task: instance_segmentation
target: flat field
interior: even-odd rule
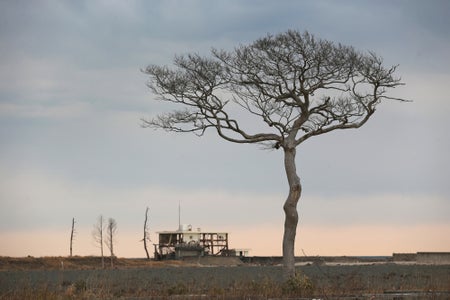
[[[383,263],[357,264],[306,264],[298,267],[299,276],[288,282],[282,281],[282,268],[277,265],[242,264],[237,258],[206,261],[172,261],[158,262],[139,259],[116,259],[112,269],[109,259],[105,259],[105,269],[101,269],[101,260],[97,257],[80,257],[16,258],[0,257],[0,299],[307,299],[316,298],[323,299],[450,299],[450,265],[430,265]]]

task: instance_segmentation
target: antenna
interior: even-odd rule
[[[180,230],[181,226],[181,200],[179,200],[178,211],[178,225],[179,225],[178,227]]]

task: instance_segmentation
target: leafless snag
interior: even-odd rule
[[[102,268],[105,268],[104,259],[104,253],[103,249],[104,239],[103,232],[104,234],[104,220],[102,215],[100,215],[97,220],[97,222],[94,226],[92,233],[92,236],[96,245],[100,248],[101,252],[101,258]]]
[[[115,235],[117,230],[117,223],[113,218],[109,218],[108,220],[107,229],[106,244],[108,248],[110,251],[110,258],[111,268],[113,268],[114,252]]]
[[[75,221],[73,217],[72,222],[70,238],[70,257],[72,257],[73,242],[75,237],[75,234],[76,232],[74,227]]]
[[[143,239],[141,240],[144,244],[144,251],[145,249],[147,259],[150,259],[150,257],[147,246],[147,242],[151,242],[149,230],[148,223],[148,213],[149,209],[147,206],[145,214],[144,227],[144,232]]]
[[[297,204],[301,196],[302,188],[295,164],[296,147],[310,138],[339,129],[355,129],[365,124],[374,113],[377,106],[383,100],[406,101],[388,96],[388,90],[404,84],[394,75],[397,66],[385,67],[380,57],[371,52],[367,53],[360,52],[351,47],[316,38],[307,32],[291,31],[275,35],[268,35],[248,45],[242,45],[231,51],[212,49],[210,58],[194,54],[174,58],[174,68],[163,66],[150,65],[144,71],[150,78],[148,85],[154,94],[159,95],[159,100],[178,104],[181,108],[143,121],[142,126],[162,129],[174,132],[191,132],[201,136],[208,129],[215,130],[219,136],[230,142],[241,143],[257,143],[284,151],[284,165],[289,186],[289,193],[283,207],[285,214],[283,245],[283,258],[286,277],[295,276],[294,244],[298,219]],[[247,119],[251,115],[266,125],[256,132],[251,132],[236,112],[238,107],[247,112]]]

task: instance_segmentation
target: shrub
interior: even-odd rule
[[[182,295],[187,293],[188,291],[188,289],[186,285],[182,283],[177,283],[177,284],[170,287],[167,290],[168,295]]]
[[[310,296],[313,294],[314,288],[313,284],[310,278],[300,273],[295,273],[297,274],[293,277],[289,278],[282,286],[283,294],[287,295],[304,296]]]

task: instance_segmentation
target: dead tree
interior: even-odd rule
[[[144,226],[144,230],[143,239],[140,241],[143,241],[144,245],[144,251],[145,249],[147,259],[150,259],[150,257],[147,246],[147,242],[151,242],[149,230],[148,223],[148,213],[149,209],[147,206],[145,214]]]
[[[112,218],[110,218],[108,219],[107,230],[106,244],[110,252],[110,258],[111,268],[113,268],[114,253],[115,233],[116,235],[117,226],[117,222]]]
[[[70,257],[72,257],[73,241],[75,237],[75,232],[76,234],[74,226],[75,222],[74,218],[73,217],[72,222],[70,238]]]
[[[105,268],[104,259],[104,250],[103,252],[104,237],[103,232],[104,234],[104,220],[102,215],[100,215],[97,220],[97,222],[94,226],[92,233],[92,236],[96,245],[100,248],[101,252],[101,260],[102,268]]]
[[[283,248],[284,275],[288,277],[295,275],[295,256],[294,247],[298,217],[297,204],[301,196],[302,188],[295,161],[297,146],[309,139],[338,129],[354,129],[363,126],[375,112],[377,106],[383,100],[404,100],[388,96],[387,91],[403,84],[394,74],[397,66],[385,67],[381,58],[374,53],[357,51],[352,47],[317,38],[307,32],[289,31],[276,35],[268,35],[248,45],[242,45],[231,51],[213,49],[209,57],[192,54],[174,57],[174,67],[150,65],[143,71],[151,77],[147,85],[159,99],[182,107],[151,119],[143,120],[143,127],[161,128],[173,132],[190,132],[202,136],[208,128],[215,130],[219,136],[230,142],[263,144],[266,148],[281,149],[284,154],[284,166],[290,191],[283,206],[285,214]],[[259,120],[261,125],[248,128],[249,120]],[[239,108],[248,113],[244,120]]]

